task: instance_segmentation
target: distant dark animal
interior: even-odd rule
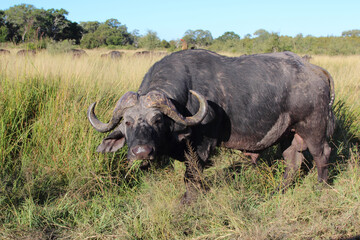
[[[34,50],[27,50],[21,49],[23,50],[19,50],[17,53],[18,56],[34,56],[36,55],[36,51]]]
[[[10,51],[5,49],[0,49],[0,54],[6,55],[10,54]]]
[[[136,52],[135,51],[134,56],[148,56],[152,53],[149,51],[138,51],[140,52]]]
[[[335,98],[333,79],[325,69],[308,63],[298,56],[290,52],[250,55],[233,58],[222,56],[208,50],[187,50],[174,53],[154,64],[145,76],[138,91],[125,93],[116,104],[114,113],[109,123],[100,122],[94,112],[95,102],[89,107],[88,118],[93,127],[100,132],[114,131],[108,135],[97,148],[98,152],[114,152],[123,147],[126,141],[128,146],[128,159],[130,163],[139,158],[144,166],[154,160],[156,156],[165,155],[185,162],[186,169],[185,174],[186,192],[182,199],[184,203],[190,202],[196,197],[197,187],[201,185],[200,175],[204,167],[208,165],[209,157],[216,146],[220,145],[229,148],[243,150],[256,162],[259,152],[279,142],[286,162],[284,189],[290,184],[294,175],[301,165],[303,158],[302,152],[308,148],[314,159],[318,172],[318,180],[326,182],[328,178],[328,161],[331,150],[326,139],[333,134],[335,122],[332,107]],[[195,162],[188,158],[185,152],[190,142],[195,155]]]
[[[313,58],[309,55],[305,55],[301,58],[304,60],[308,62],[311,62],[309,61]]]
[[[164,56],[168,55],[168,53],[163,51],[141,51],[139,52],[135,52],[133,56],[136,56],[134,57],[139,56]]]
[[[118,58],[121,58],[122,57],[124,53],[117,51],[112,51],[109,53],[110,57],[110,58],[114,59]]]
[[[73,58],[79,58],[84,56],[88,56],[88,55],[84,50],[80,49],[71,49],[71,52],[73,56]]]
[[[124,54],[124,53],[117,51],[111,51],[108,53],[101,54],[101,57],[106,58],[106,57],[110,57],[112,59],[117,59],[121,58]]]

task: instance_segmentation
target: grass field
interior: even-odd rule
[[[94,101],[98,101],[97,113],[105,123],[110,117],[114,104],[124,92],[137,89],[145,73],[161,56],[132,57],[134,52],[128,51],[123,59],[115,60],[99,58],[102,50],[88,51],[88,57],[74,59],[71,55],[62,54],[52,55],[44,51],[33,57],[17,57],[13,48],[10,55],[0,57],[0,239],[344,239],[360,236],[360,160],[358,143],[360,138],[360,56],[313,56],[311,62],[327,69],[335,79],[336,97],[334,108],[337,119],[337,128],[334,136],[330,141],[333,148],[330,171],[330,184],[325,187],[317,185],[317,174],[312,161],[307,161],[291,189],[284,194],[271,194],[281,182],[284,165],[276,146],[263,153],[257,167],[252,167],[242,153],[219,148],[214,160],[214,165],[205,171],[205,182],[211,189],[200,197],[197,202],[189,206],[180,205],[180,199],[185,190],[183,178],[185,168],[183,164],[173,160],[167,165],[144,172],[127,172],[125,160],[126,150],[113,154],[104,155],[96,153],[95,149],[104,136],[92,129],[86,118],[87,107]]]

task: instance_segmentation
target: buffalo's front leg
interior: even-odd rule
[[[202,189],[203,187],[203,167],[201,163],[196,159],[190,158],[190,160],[187,156],[185,163],[186,167],[185,175],[184,179],[186,187],[186,191],[182,198],[181,203],[184,204],[189,204],[195,200]]]

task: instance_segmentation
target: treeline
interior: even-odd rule
[[[277,33],[270,33],[262,29],[260,29],[254,33],[255,37],[248,35],[241,39],[238,37],[227,37],[230,36],[237,35],[232,32],[228,32],[213,41],[209,48],[215,51],[226,51],[239,52],[248,54],[264,52],[289,51],[292,51],[296,53],[309,54],[345,55],[360,54],[360,37],[359,33],[348,35],[346,33],[359,31],[355,30],[343,32],[341,37],[330,36],[326,37],[303,36],[301,33],[294,37],[286,36],[281,36]]]
[[[341,36],[319,37],[298,35],[294,37],[288,36],[283,36],[278,33],[270,32],[263,29],[257,30],[253,35],[249,34],[241,37],[233,31],[226,32],[221,36],[214,39],[210,31],[204,30],[189,30],[184,33],[181,40],[179,39],[170,41],[162,40],[158,37],[156,32],[150,30],[144,35],[140,35],[138,30],[129,32],[126,25],[122,24],[116,19],[109,19],[104,22],[93,21],[76,23],[67,19],[68,12],[63,9],[37,9],[33,5],[25,4],[13,6],[6,10],[0,10],[0,42],[11,42],[15,44],[26,44],[26,47],[31,49],[38,48],[47,48],[47,46],[58,42],[66,41],[72,44],[88,49],[100,47],[117,48],[126,48],[133,49],[137,48],[154,49],[166,49],[170,51],[174,51],[180,49],[185,46],[188,48],[205,48],[217,51],[230,51],[236,53],[244,53],[249,54],[262,52],[291,51],[306,54],[324,54],[337,55],[342,54],[346,55],[355,54],[360,54],[360,30],[354,30],[344,31]]]

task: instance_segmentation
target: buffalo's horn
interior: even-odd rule
[[[208,109],[208,105],[206,100],[204,96],[197,92],[192,90],[189,91],[198,99],[199,103],[199,108],[198,112],[194,115],[189,117],[185,117],[180,114],[177,110],[175,106],[168,97],[166,97],[163,93],[156,91],[149,92],[145,97],[143,104],[147,107],[153,107],[157,108],[166,115],[172,119],[176,122],[188,126],[192,126],[198,124],[203,120],[206,115]]]
[[[138,101],[138,97],[137,93],[131,92],[127,92],[120,98],[116,104],[113,115],[109,123],[104,123],[99,120],[95,114],[94,110],[96,103],[91,104],[89,108],[88,107],[87,115],[88,119],[93,127],[98,131],[101,132],[108,132],[112,130],[119,124],[125,110],[126,109],[135,105]]]

